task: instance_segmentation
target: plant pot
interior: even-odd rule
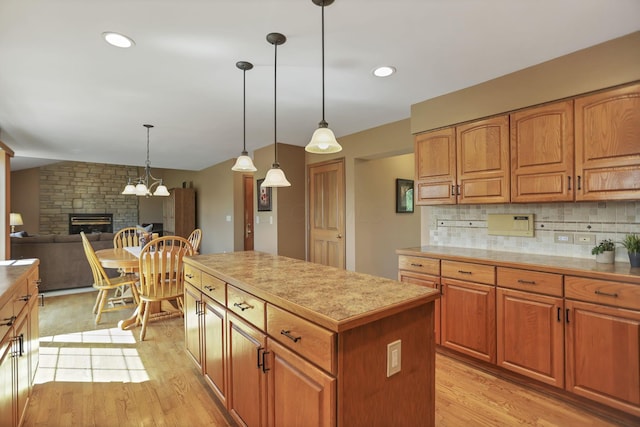
[[[632,268],[636,267],[640,267],[640,252],[635,252],[637,253],[628,253],[629,258],[630,262]]]
[[[599,263],[603,263],[610,264],[614,263],[615,257],[615,251],[607,251],[600,253],[596,254],[596,262]]]

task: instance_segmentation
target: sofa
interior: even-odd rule
[[[39,286],[40,292],[87,287],[93,285],[93,276],[85,254],[80,234],[71,235],[46,235],[23,237],[11,237],[11,259],[37,258],[40,260],[39,271],[41,282]],[[94,233],[86,235],[96,251],[101,249],[112,248],[114,233]],[[119,273],[114,269],[104,269],[110,277],[115,277]]]

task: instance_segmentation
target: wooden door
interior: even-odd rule
[[[212,388],[219,400],[226,406],[226,377],[225,373],[226,365],[226,322],[226,309],[204,294],[202,298],[203,324],[203,329],[202,333],[203,337],[203,373],[208,383]]]
[[[640,199],[640,84],[634,85],[577,98],[575,100],[576,169],[577,186],[576,201]]]
[[[459,186],[456,190],[458,203],[464,204],[481,203],[510,203],[510,182],[509,119],[508,115],[504,115],[471,123],[456,127],[457,175],[457,181]]]
[[[344,158],[323,163],[310,165],[308,170],[309,182],[309,261],[339,268],[345,268],[346,264],[345,227],[345,197],[344,174]]]
[[[566,390],[621,410],[640,416],[640,311],[616,308],[587,303],[566,300]]]
[[[414,192],[416,205],[456,204],[456,151],[455,128],[448,128],[416,135],[414,144],[415,164],[415,188]]]
[[[262,368],[266,343],[266,335],[234,315],[228,314],[227,322],[228,340],[228,372],[229,390],[227,395],[228,409],[231,416],[240,426],[266,426],[266,376]]]
[[[441,345],[487,362],[496,363],[495,295],[495,287],[446,278],[442,278],[441,317]]]
[[[185,339],[185,347],[187,352],[198,366],[200,369],[202,364],[201,355],[200,326],[201,300],[201,295],[200,291],[189,284],[185,284],[184,301],[184,317]]]
[[[410,283],[435,289],[440,289],[440,277],[404,271],[400,270],[398,280],[402,282]],[[434,326],[435,340],[436,344],[441,344],[440,332],[441,330],[441,299],[434,300]]]
[[[563,299],[554,297],[507,289],[497,288],[497,364],[504,368],[560,388],[564,388],[564,322]]]
[[[575,184],[573,179],[574,159],[574,132],[573,101],[564,101],[556,103],[522,110],[510,115],[510,141],[512,178],[511,185],[511,202],[544,202],[573,201]]]
[[[244,236],[244,251],[254,251],[254,183],[254,179],[252,175],[243,175],[244,215],[244,226],[243,230]]]
[[[293,426],[326,427],[335,426],[336,414],[336,379],[273,340],[269,338],[267,342],[269,355],[267,379],[268,383],[268,402],[269,426],[277,427]]]

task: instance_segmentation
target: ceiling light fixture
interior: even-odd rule
[[[246,148],[246,71],[254,68],[252,63],[244,61],[240,61],[236,63],[236,67],[243,70],[243,151],[236,161],[232,168],[233,171],[248,172],[253,172],[257,170],[253,163],[252,159],[248,155]]]
[[[322,12],[321,16],[322,28],[322,119],[319,123],[319,127],[313,134],[310,142],[306,145],[305,150],[312,153],[323,154],[335,153],[340,151],[343,149],[337,141],[333,132],[328,128],[328,124],[325,120],[325,79],[324,38],[324,7],[332,4],[335,0],[312,0],[313,3],[321,7]]]
[[[122,34],[114,32],[103,32],[102,35],[106,42],[113,46],[121,48],[128,48],[134,46],[135,42],[130,38]]]
[[[120,194],[127,195],[145,196],[148,197],[152,195],[157,196],[168,196],[170,195],[167,188],[163,183],[162,179],[154,178],[151,174],[151,169],[149,157],[149,130],[155,126],[148,124],[143,124],[143,126],[147,128],[147,154],[145,168],[145,175],[136,179],[137,183],[133,185],[131,178],[129,178],[128,183],[125,187],[124,191]],[[157,186],[156,190],[152,193],[151,191],[154,186]],[[148,183],[152,180],[151,184]]]
[[[277,153],[277,104],[276,100],[277,90],[277,46],[286,43],[286,38],[283,34],[277,33],[269,33],[266,38],[269,43],[273,44],[275,49],[274,62],[274,148],[275,160],[271,168],[267,173],[265,178],[260,187],[287,187],[292,185],[287,179],[278,162]]]
[[[382,66],[375,68],[373,71],[373,75],[377,77],[386,77],[390,76],[396,72],[396,68],[391,66]]]

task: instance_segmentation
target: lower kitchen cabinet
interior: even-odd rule
[[[202,368],[205,379],[223,404],[226,402],[226,376],[225,372],[226,364],[226,311],[221,305],[206,295],[204,295],[201,304],[203,327],[203,339],[202,344],[203,348],[202,363]]]
[[[329,427],[334,425],[336,413],[336,379],[302,358],[292,351],[273,340],[268,338],[267,343],[268,364],[267,379],[268,394],[269,398],[268,405],[269,426],[301,426],[305,425]]]
[[[448,278],[442,278],[441,315],[441,344],[446,347],[490,363],[496,363],[496,333],[495,286],[462,281]]]
[[[399,281],[419,285],[440,290],[441,285],[439,277],[428,275],[404,271],[399,272]],[[433,302],[435,306],[434,311],[434,334],[436,344],[441,344],[440,332],[441,330],[441,300],[439,299]]]
[[[7,423],[11,426],[14,418],[14,403],[13,399],[14,385],[13,379],[14,375],[13,352],[14,352],[13,335],[8,335],[0,341],[0,418],[3,423]]]

